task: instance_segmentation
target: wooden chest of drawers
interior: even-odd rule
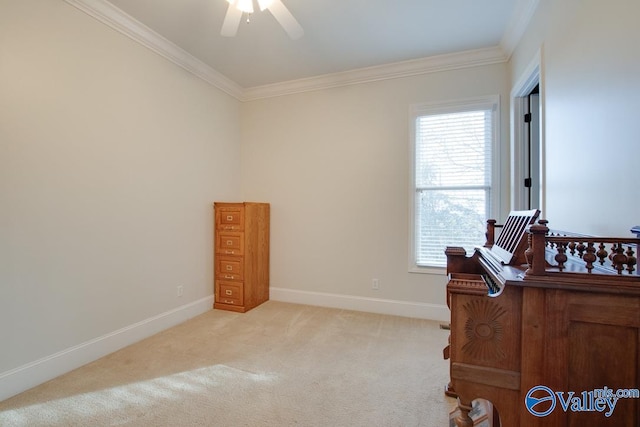
[[[269,235],[270,205],[266,203],[255,203],[251,202],[235,203],[215,202],[214,207],[215,217],[214,230],[215,234],[214,243],[214,257],[215,297],[214,308],[242,312],[246,312],[269,299]]]

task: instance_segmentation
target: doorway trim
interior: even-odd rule
[[[525,178],[526,170],[524,163],[525,137],[525,128],[524,115],[526,98],[538,84],[539,85],[540,95],[540,121],[539,126],[540,148],[538,152],[540,168],[539,172],[540,182],[539,208],[544,214],[545,210],[545,174],[544,139],[544,105],[545,101],[541,57],[541,50],[538,50],[533,59],[523,72],[521,76],[513,86],[510,94],[511,126],[511,186],[511,210],[521,210],[525,208],[525,192],[522,184]]]

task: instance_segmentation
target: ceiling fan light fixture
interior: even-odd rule
[[[253,5],[253,0],[238,0],[235,4],[237,8],[243,12],[248,13],[252,13],[254,12]]]
[[[295,18],[282,2],[281,0],[256,0],[261,11],[267,9],[280,24],[291,39],[296,40],[303,36],[304,31]],[[237,33],[239,24],[244,13],[250,14],[254,12],[253,4],[253,0],[226,0],[229,4],[221,30],[221,35],[227,37],[234,37]]]

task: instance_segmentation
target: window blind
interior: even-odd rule
[[[446,266],[444,251],[447,246],[462,246],[470,253],[475,246],[485,241],[486,219],[490,217],[492,190],[492,150],[495,133],[495,106],[485,108],[463,111],[421,115],[416,118],[415,141],[415,216],[415,261],[418,266]]]

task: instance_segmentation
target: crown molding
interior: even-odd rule
[[[424,74],[506,62],[517,45],[537,7],[539,0],[519,0],[512,18],[499,46],[487,48],[440,55],[329,74],[260,86],[244,88],[113,5],[105,0],[64,0],[64,1],[130,38],[240,101],[247,101],[371,82],[415,76]]]
[[[243,98],[243,89],[237,84],[195,57],[124,12],[106,0],[65,0],[65,2],[75,7],[123,34],[167,59],[224,92],[240,100]]]
[[[382,65],[329,74],[279,83],[248,88],[244,92],[244,100],[254,100],[271,97],[365,83],[414,76],[431,73],[505,62],[507,58],[500,47],[487,48],[434,56]]]
[[[500,46],[508,57],[506,58],[510,58],[517,45],[521,39],[536,11],[540,0],[518,0],[513,14],[510,20],[500,43]]]

